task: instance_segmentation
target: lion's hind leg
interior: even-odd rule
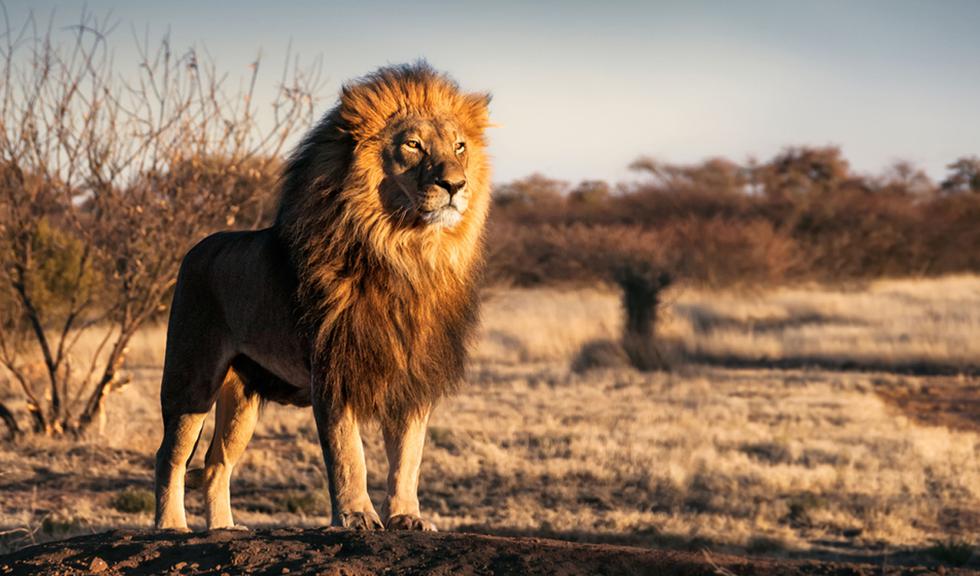
[[[199,357],[187,356],[193,360],[187,362],[166,362],[161,391],[162,414],[164,422],[164,436],[156,456],[155,482],[156,488],[156,525],[157,529],[188,530],[184,505],[185,481],[187,465],[193,454],[206,418],[215,401],[222,376],[228,371],[227,364],[219,350]],[[194,366],[192,370],[186,369],[188,365]]]
[[[228,373],[220,390],[217,401],[214,434],[205,459],[204,482],[207,528],[212,529],[246,528],[234,524],[231,507],[230,494],[230,482],[232,471],[243,453],[253,433],[258,417],[260,402],[259,394],[248,388],[233,368]]]
[[[156,495],[156,513],[155,524],[158,529],[188,530],[184,505],[185,477],[188,462],[192,456],[206,418],[214,402],[216,385],[227,368],[219,352],[206,355],[202,358],[190,356],[196,362],[169,362],[165,363],[161,395],[161,402],[164,425],[164,433],[161,445],[156,455],[155,479]],[[170,340],[173,332],[168,335],[168,354]],[[195,369],[187,370],[187,365],[194,365]]]
[[[156,458],[156,513],[155,524],[158,529],[188,531],[184,504],[184,479],[187,461],[191,458],[208,411],[184,413],[164,416],[164,437]]]

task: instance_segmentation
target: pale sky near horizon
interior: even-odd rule
[[[786,145],[839,145],[858,172],[877,174],[898,159],[911,161],[939,180],[946,164],[963,155],[980,155],[980,0],[833,0],[806,2],[788,0],[649,2],[421,2],[377,0],[352,3],[315,2],[87,0],[4,0],[11,21],[20,23],[30,9],[44,21],[54,9],[58,26],[76,22],[83,6],[118,23],[110,39],[121,66],[132,52],[133,29],[159,35],[169,30],[175,48],[206,47],[220,69],[243,76],[261,48],[265,64],[260,83],[272,91],[289,44],[306,62],[321,56],[324,81],[320,112],[333,106],[340,83],[383,65],[423,58],[454,76],[464,88],[493,92],[492,117],[500,126],[490,134],[496,181],[506,181],[536,172],[573,182],[590,177],[615,181],[636,178],[625,167],[640,154],[670,162],[688,163],[719,155],[743,162],[750,155],[766,161]]]

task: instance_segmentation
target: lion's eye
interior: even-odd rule
[[[416,150],[416,151],[421,149],[421,143],[417,140],[411,139],[405,141],[403,145],[407,148],[412,150]]]
[[[466,149],[466,144],[463,142],[457,142],[455,146],[455,150],[456,154],[462,154]]]

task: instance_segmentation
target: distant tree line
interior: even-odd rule
[[[693,165],[676,165],[642,157],[630,166],[640,175],[638,182],[614,186],[601,181],[584,181],[575,186],[537,175],[496,187],[489,239],[488,277],[491,282],[526,286],[611,279],[609,268],[622,259],[640,258],[675,278],[709,286],[772,285],[810,281],[833,282],[893,276],[925,276],[980,271],[980,157],[963,157],[949,164],[947,178],[936,184],[921,170],[906,162],[898,162],[878,177],[853,173],[838,147],[790,147],[765,163],[738,164],[718,157]]]

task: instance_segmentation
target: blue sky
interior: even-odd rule
[[[787,145],[840,145],[858,172],[878,173],[896,159],[910,160],[941,179],[945,165],[961,155],[980,153],[980,2],[969,0],[680,1],[674,2],[419,2],[401,1],[324,2],[88,0],[84,5],[95,14],[111,13],[118,25],[112,37],[120,66],[128,62],[133,30],[170,33],[176,47],[206,47],[221,68],[243,76],[260,48],[264,58],[263,86],[274,85],[288,45],[306,61],[322,56],[325,80],[321,111],[333,105],[339,84],[382,65],[424,58],[455,76],[465,88],[493,92],[492,116],[501,126],[490,134],[498,182],[537,172],[571,181],[587,178],[618,180],[633,178],[625,166],[640,154],[682,164],[720,155],[739,161],[752,155],[764,161]],[[5,1],[11,20],[19,22],[29,9],[46,18],[54,8],[58,24],[76,21],[83,3],[66,0]]]

